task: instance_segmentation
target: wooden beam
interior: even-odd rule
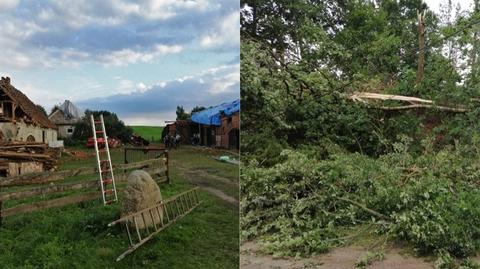
[[[29,204],[16,206],[8,209],[3,209],[2,213],[2,217],[6,217],[20,214],[27,213],[50,208],[63,206],[96,199],[101,198],[101,192],[91,192],[93,193],[88,193],[72,196],[68,196],[51,200],[45,201],[36,202]]]
[[[60,180],[63,180],[64,178],[71,177],[79,175],[87,175],[96,173],[96,169],[92,164],[92,167],[86,167],[75,169],[52,172],[45,172],[22,175],[4,178],[0,178],[0,186],[16,186],[36,184],[42,184]],[[151,165],[157,162],[163,163],[162,159],[154,159],[150,160],[127,164],[121,164],[113,165],[114,169],[124,170],[128,169],[141,168]]]
[[[90,179],[82,182],[77,182],[62,184],[43,186],[30,189],[12,192],[4,193],[0,193],[0,201],[23,199],[40,195],[45,195],[45,194],[61,192],[70,190],[91,189],[96,189],[99,185],[99,179]],[[164,177],[166,169],[158,168],[153,168],[145,170],[154,177],[155,175],[159,175],[156,177]],[[118,182],[126,182],[128,177],[127,174],[120,173],[115,175],[115,180],[118,184]]]

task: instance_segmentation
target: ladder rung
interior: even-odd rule
[[[103,133],[103,130],[99,130],[101,131],[96,131],[96,133]]]
[[[107,170],[102,170],[101,173],[106,173],[111,171],[111,169],[105,169]]]
[[[101,121],[94,121],[95,124],[101,124],[103,122]]]
[[[105,190],[104,193],[106,194],[110,194],[114,193],[114,190],[112,189],[107,189],[109,190]]]
[[[109,162],[109,160],[100,160],[101,163]]]
[[[108,184],[113,182],[113,180],[111,179],[106,179],[102,181],[104,184]]]

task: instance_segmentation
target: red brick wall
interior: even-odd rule
[[[224,148],[230,148],[229,134],[232,130],[241,128],[240,127],[240,120],[239,113],[236,113],[230,117],[224,116],[221,117],[222,124],[221,126],[216,128],[217,142],[217,146]]]

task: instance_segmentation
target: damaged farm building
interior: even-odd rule
[[[199,145],[218,148],[238,150],[239,149],[240,109],[240,100],[236,100],[231,102],[223,103],[219,105],[211,107],[195,113],[191,116],[191,120],[178,120],[173,123],[166,125],[162,134],[162,138],[167,134],[174,136],[179,133],[181,137],[181,143],[186,144],[192,143],[193,137],[195,135],[199,136]]]
[[[55,166],[57,153],[51,150],[48,145],[57,143],[57,130],[55,125],[47,117],[41,109],[31,101],[28,97],[11,85],[10,78],[6,77],[2,77],[0,81],[0,176],[14,176],[27,173],[44,171],[53,169]]]

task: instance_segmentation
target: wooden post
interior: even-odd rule
[[[419,51],[418,66],[417,71],[416,80],[415,84],[417,85],[422,81],[424,73],[425,51],[425,13],[426,12],[422,11],[421,12],[417,11],[418,24],[419,42]]]
[[[4,201],[0,201],[0,228],[2,225],[2,208],[3,204],[2,206],[3,202]]]
[[[12,102],[12,121],[15,122],[16,122],[15,117],[16,104]]]
[[[199,122],[198,126],[199,124],[199,133],[198,137],[199,141],[198,139],[198,144],[199,146],[203,144],[202,143],[201,136],[202,138],[201,133],[201,126]]]
[[[165,150],[166,164],[165,162],[166,168],[166,172],[165,172],[167,179],[168,184],[172,183],[171,182],[170,180],[169,169],[169,155],[168,150]]]
[[[3,202],[4,201],[0,200],[0,228],[2,225],[2,212]],[[1,191],[1,186],[0,189]]]
[[[127,156],[127,148],[124,148],[124,164],[127,164],[128,163]],[[124,175],[126,173],[126,169],[124,169]]]

